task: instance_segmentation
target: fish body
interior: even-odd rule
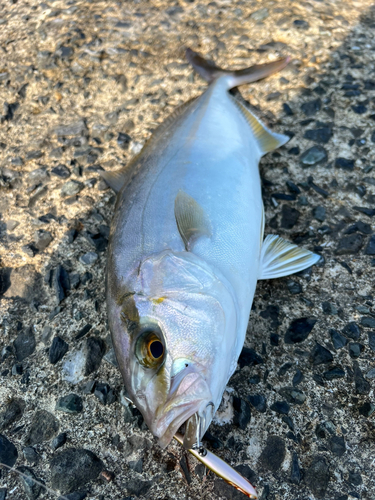
[[[213,65],[206,67],[203,59],[191,52],[189,56],[193,65],[212,83],[202,95],[186,104],[156,130],[153,137],[128,169],[114,174],[104,174],[105,179],[118,193],[114,217],[112,221],[107,268],[107,303],[109,323],[117,357],[129,396],[142,413],[148,426],[162,446],[166,446],[181,425],[186,422],[185,446],[189,448],[202,437],[220,403],[224,389],[236,366],[245,338],[249,315],[258,279],[283,276],[312,265],[319,257],[275,236],[263,240],[264,219],[258,163],[262,155],[287,141],[288,137],[271,132],[240,102],[229,93],[229,89],[244,81],[252,81],[246,72],[228,73]]]

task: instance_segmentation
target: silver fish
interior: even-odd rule
[[[243,345],[257,280],[286,276],[310,266],[319,260],[319,256],[290,243],[275,235],[268,235],[263,242],[264,216],[258,164],[262,155],[286,143],[289,137],[269,131],[245,104],[229,93],[230,88],[261,79],[285,67],[289,60],[285,59],[239,71],[225,71],[187,48],[187,56],[192,65],[210,85],[202,95],[182,106],[159,127],[140,153],[126,169],[102,175],[118,195],[111,229],[107,270],[107,303],[109,323],[119,365],[129,396],[143,415],[148,427],[163,447],[167,446],[181,425],[186,423],[184,446],[189,449],[200,442],[219,405],[228,380],[236,368]]]

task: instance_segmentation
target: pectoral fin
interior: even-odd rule
[[[265,239],[262,246],[260,264],[260,274],[258,279],[267,279],[283,277],[300,271],[318,262],[320,258],[320,256],[298,246],[288,242],[282,238],[276,235],[268,235]]]
[[[126,166],[119,170],[112,172],[100,172],[101,176],[110,187],[117,193],[119,192],[127,180],[129,175],[128,172],[128,167]]]
[[[174,206],[175,217],[178,229],[187,251],[191,250],[192,246],[197,239],[202,236],[210,237],[212,235],[211,224],[203,208],[189,195],[180,189],[175,199],[175,208]]]

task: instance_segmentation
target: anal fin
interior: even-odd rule
[[[175,199],[175,208],[174,206],[175,217],[178,229],[187,251],[191,250],[192,245],[199,237],[204,236],[210,237],[212,234],[211,224],[208,217],[203,209],[196,200],[182,190],[179,191]]]
[[[287,241],[276,235],[268,235],[264,240],[261,251],[259,279],[269,279],[283,277],[300,271],[316,263],[320,260],[320,256]]]

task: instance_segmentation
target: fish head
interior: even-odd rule
[[[228,379],[236,363],[235,348],[236,313],[232,297],[228,290],[203,260],[189,252],[174,253],[166,251],[143,260],[132,273],[126,284],[126,291],[116,303],[108,296],[109,320],[117,359],[130,397],[143,416],[148,426],[163,447],[167,446],[180,426],[189,420],[190,435],[195,433],[200,439],[208,427],[219,404]],[[189,419],[194,415],[199,416],[198,427]]]

